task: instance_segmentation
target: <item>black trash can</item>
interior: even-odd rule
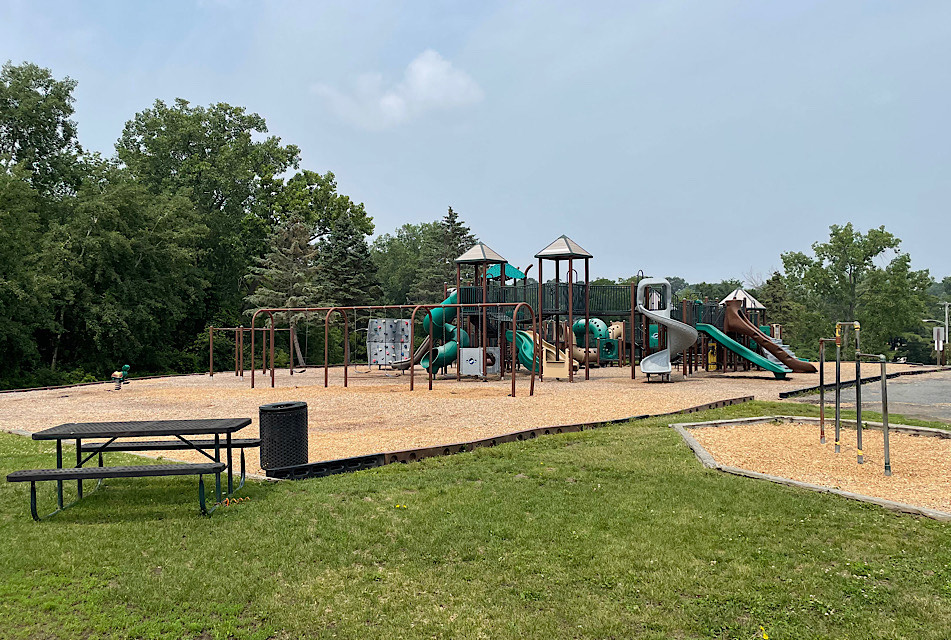
[[[307,404],[303,402],[282,402],[259,406],[260,448],[261,466],[264,470],[307,464],[309,460],[308,445],[308,419]]]

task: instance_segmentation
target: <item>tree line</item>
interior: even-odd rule
[[[375,226],[364,205],[339,192],[334,175],[300,167],[300,148],[269,135],[265,118],[224,102],[201,107],[179,99],[170,104],[159,99],[127,121],[109,157],[83,149],[78,139],[74,111],[76,82],[33,64],[5,64],[0,71],[0,342],[2,387],[47,385],[101,379],[122,363],[133,363],[137,374],[201,371],[206,355],[207,327],[247,324],[249,310],[263,306],[364,304],[381,299],[381,292],[395,301],[407,295],[424,302],[435,301],[436,281],[445,278],[445,256],[473,237],[451,209],[445,219],[419,226],[419,274],[413,271],[406,289],[391,278],[406,278],[407,259],[378,281],[381,236],[372,252],[368,242]]]
[[[206,364],[208,327],[247,325],[252,310],[265,307],[432,303],[442,300],[445,283],[455,281],[454,259],[478,240],[451,206],[443,217],[372,237],[376,226],[364,205],[339,192],[334,175],[301,167],[300,148],[269,134],[263,117],[223,102],[199,107],[179,98],[171,104],[158,100],[129,119],[109,156],[84,150],[78,139],[74,111],[76,82],[33,64],[4,64],[0,73],[0,387],[35,386],[101,379],[120,364],[133,363],[137,374],[200,371]],[[783,267],[752,292],[768,307],[771,319],[785,324],[787,340],[806,354],[837,319],[860,319],[868,348],[919,361],[929,359],[930,334],[921,317],[939,317],[938,301],[951,299],[951,276],[937,283],[927,271],[912,270],[909,255],[900,251],[900,240],[882,228],[861,233],[850,225],[832,226],[829,241],[814,244],[812,255],[796,252],[782,255]],[[720,298],[742,283],[738,280],[692,284],[670,277],[681,298]]]

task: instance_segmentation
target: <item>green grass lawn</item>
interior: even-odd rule
[[[77,506],[39,524],[30,520],[26,485],[0,483],[0,638],[417,638],[762,638],[761,626],[771,638],[947,638],[951,627],[951,525],[894,514],[873,506],[703,469],[665,418],[505,445],[466,454],[303,482],[253,483],[244,491],[251,499],[206,518],[198,516],[196,478],[115,480]],[[1,471],[51,466],[53,445],[0,433]],[[754,403],[684,417],[696,421],[776,412],[815,415],[815,407],[785,403]],[[41,506],[52,508],[52,483],[45,483]]]

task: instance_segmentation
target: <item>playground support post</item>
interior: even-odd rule
[[[573,369],[574,367],[572,354],[574,345],[573,328],[573,283],[571,274],[573,261],[569,256],[568,261],[568,321],[567,330],[565,336],[566,343],[565,345],[568,356],[568,360],[569,382],[573,382]],[[585,359],[587,362],[587,353],[585,353]],[[556,269],[558,264],[556,260]]]
[[[631,378],[633,381],[635,378],[635,358],[636,342],[635,338],[636,328],[635,320],[636,298],[636,285],[633,280],[631,283],[631,306],[630,317],[631,345],[630,356]]]
[[[819,364],[820,410],[820,444],[826,444],[825,431],[825,390],[824,375],[825,353],[825,344],[835,342],[835,338],[819,338]]]
[[[462,303],[461,282],[461,264],[456,262],[456,300],[458,303]],[[461,382],[461,368],[459,359],[456,360],[456,380]],[[461,320],[462,312],[460,312],[460,322],[456,322],[461,328]],[[415,352],[411,339],[410,345],[411,347],[411,351]],[[513,341],[514,339],[514,333],[513,335]]]
[[[586,356],[585,361],[586,365],[585,372],[585,380],[590,380],[590,359],[588,355],[589,351],[589,333],[588,329],[590,326],[590,288],[589,265],[589,258],[584,258],[585,280],[585,350]],[[600,344],[599,342],[597,351],[599,358],[599,367],[600,365]]]
[[[538,257],[538,271],[539,275],[538,282],[538,331],[541,332],[544,320],[543,305],[544,298],[543,293],[544,282],[542,275],[542,258]],[[540,380],[544,382],[544,358],[540,360],[539,373]],[[555,356],[556,360],[558,356],[557,343],[557,334],[554,340],[556,347]]]

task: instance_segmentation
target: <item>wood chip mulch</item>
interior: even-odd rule
[[[857,464],[856,430],[842,428],[841,453],[834,453],[834,424],[826,423],[826,444],[820,444],[819,425],[804,423],[762,423],[695,428],[690,431],[700,444],[721,464],[918,506],[951,512],[951,439],[903,434],[891,431],[889,439],[892,476],[884,476],[883,435],[879,430],[863,429],[864,464]]]

